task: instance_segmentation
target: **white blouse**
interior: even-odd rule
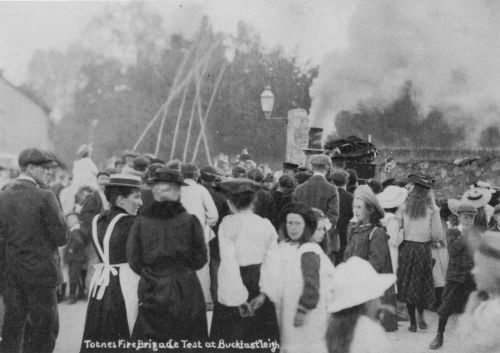
[[[221,261],[218,273],[218,299],[221,304],[228,306],[239,306],[248,300],[248,292],[243,283],[240,273],[240,267],[256,264],[262,264],[259,286],[262,292],[266,292],[266,288],[270,287],[276,275],[274,272],[278,269],[279,256],[278,251],[277,234],[271,222],[249,211],[225,217],[219,227],[219,244]]]

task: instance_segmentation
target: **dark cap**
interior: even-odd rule
[[[133,162],[133,169],[142,172],[148,171],[147,170],[150,163],[148,159],[144,157],[140,156],[142,157],[136,157]]]
[[[199,173],[200,171],[197,165],[193,163],[185,163],[181,165],[181,172],[184,177],[187,175],[191,175],[190,176],[195,173]]]
[[[412,183],[419,185],[425,188],[432,188],[434,185],[436,180],[434,178],[427,174],[419,173],[414,173],[416,174],[411,174],[408,176],[408,180]]]
[[[151,182],[154,183],[159,182],[163,182],[176,183],[182,186],[187,186],[187,185],[184,181],[180,171],[174,169],[166,168],[161,168],[156,170],[155,175],[151,178]]]
[[[138,157],[140,154],[137,152],[131,149],[127,149],[122,151],[122,158],[125,158],[127,156]]]
[[[283,162],[283,169],[296,171],[298,169],[299,165],[291,162]]]
[[[37,148],[29,148],[22,151],[18,158],[19,167],[24,168],[31,164],[38,166],[50,167],[54,167],[58,166],[58,164],[49,153]]]
[[[232,176],[236,178],[240,177],[241,176],[246,174],[246,169],[242,167],[237,165],[232,168]]]
[[[200,175],[201,179],[207,182],[210,182],[221,181],[223,175],[220,171],[215,168],[211,166],[205,166],[200,169]]]
[[[238,195],[248,193],[254,193],[258,190],[259,186],[253,181],[247,178],[241,178],[239,179],[234,179],[229,181],[223,182],[220,184],[219,188],[223,193],[231,195]]]

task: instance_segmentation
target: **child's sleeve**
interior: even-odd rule
[[[303,290],[299,302],[298,311],[306,312],[315,308],[319,300],[319,288],[320,282],[319,277],[320,263],[320,259],[319,255],[313,252],[304,252],[301,257],[301,268],[303,279]]]

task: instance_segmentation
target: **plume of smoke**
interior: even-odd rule
[[[434,108],[442,112],[449,123],[469,126],[469,144],[475,145],[481,130],[488,126],[500,124],[500,20],[500,4],[494,1],[444,0],[409,0],[403,1],[381,0],[359,0],[356,9],[351,17],[348,32],[348,48],[342,51],[332,52],[325,57],[320,68],[318,77],[313,84],[310,91],[312,99],[311,115],[314,126],[327,126],[341,110],[355,111],[360,106],[382,109],[398,98],[404,85],[408,82],[412,83],[414,101],[418,104],[420,114],[424,116]]]

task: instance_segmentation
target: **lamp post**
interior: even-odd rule
[[[272,113],[274,105],[275,98],[274,95],[271,90],[271,86],[270,85],[266,85],[263,92],[262,92],[260,97],[262,110],[266,119],[273,120],[286,120],[286,117],[276,117],[272,116]]]

